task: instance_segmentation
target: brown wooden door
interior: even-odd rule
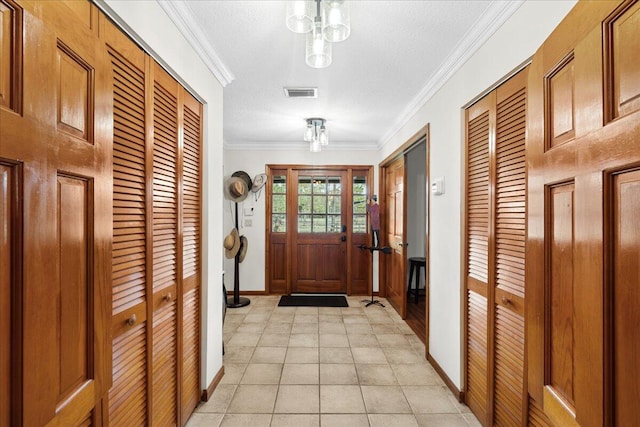
[[[182,363],[181,370],[181,425],[185,424],[200,400],[201,391],[200,380],[200,354],[201,266],[201,183],[202,105],[193,97],[182,90],[181,104],[182,116],[182,180],[181,203],[182,263],[182,288],[181,297],[182,315],[182,332],[180,349]]]
[[[348,217],[347,213],[348,193],[350,187],[345,170],[295,170],[292,174],[292,202],[296,209],[291,236],[293,244],[292,275],[292,292],[334,293],[347,293],[346,278],[347,274],[346,261],[347,253]]]
[[[522,425],[526,409],[524,345],[525,246],[526,184],[525,147],[527,70],[526,68],[466,110],[467,157],[466,166],[466,283],[465,319],[466,323],[465,362],[466,368],[466,402],[484,425]]]
[[[24,2],[25,11],[17,3],[0,2],[2,50],[9,46],[14,55],[3,55],[1,66],[3,100],[0,104],[0,160],[6,185],[2,196],[9,204],[2,211],[11,211],[11,230],[16,232],[10,246],[11,255],[5,255],[6,243],[0,260],[17,259],[11,272],[11,328],[17,336],[12,342],[13,359],[11,369],[16,380],[12,385],[15,405],[11,414],[12,424],[26,426],[101,424],[101,400],[110,386],[110,360],[109,305],[111,265],[111,102],[106,51],[97,40],[97,10],[89,2]],[[0,284],[6,293],[6,280],[0,277]],[[6,401],[3,388],[3,418]],[[2,339],[6,338],[3,320]],[[8,216],[2,214],[4,226]]]
[[[149,281],[147,274],[147,193],[145,183],[146,170],[145,155],[146,146],[145,139],[145,54],[103,16],[101,20],[101,33],[107,45],[112,67],[114,112],[113,133],[113,210],[112,291],[112,311],[113,355],[112,359],[113,385],[109,393],[109,424],[114,426],[126,424],[143,425],[147,422],[148,368],[147,333],[147,286]]]
[[[298,212],[298,192],[297,177],[305,175],[309,177],[311,167],[279,165],[267,165],[268,184],[266,190],[266,214],[268,227],[265,277],[268,291],[272,293],[299,292],[292,287],[293,278],[299,274],[299,267],[293,264],[298,260],[295,255],[293,233],[297,231]],[[327,240],[333,244],[345,237],[345,254],[344,277],[347,293],[358,295],[368,294],[371,289],[371,255],[369,251],[361,249],[361,245],[369,245],[371,241],[367,219],[366,202],[373,176],[372,167],[336,166],[318,166],[320,177],[330,176],[339,177],[342,181],[340,200],[340,216],[343,223],[335,223],[341,226],[346,225],[346,232],[337,233],[320,241],[320,245],[324,245]],[[341,256],[336,265],[327,268],[339,268],[342,263],[341,246],[333,254]],[[308,285],[313,281],[306,279],[308,292],[326,292]],[[303,196],[302,209],[311,209],[308,205],[308,197],[305,203]],[[337,289],[346,289],[341,285],[329,284]],[[320,237],[318,233],[304,238]],[[340,271],[331,274],[342,275]],[[304,286],[304,280],[299,285]],[[303,255],[303,262],[307,262]]]
[[[179,286],[178,279],[181,275],[181,264],[176,261],[181,258],[182,248],[179,241],[178,218],[178,178],[180,166],[178,148],[178,84],[155,61],[151,67],[153,78],[148,82],[151,86],[153,119],[153,142],[151,159],[153,174],[151,189],[152,193],[152,276],[152,360],[152,415],[153,423],[163,425],[178,424],[178,314],[177,293]]]
[[[466,166],[466,240],[465,244],[466,256],[465,264],[466,282],[465,308],[466,326],[465,359],[466,371],[466,388],[465,399],[467,404],[482,423],[486,426],[489,413],[490,386],[489,375],[490,358],[489,343],[489,320],[491,312],[490,293],[489,243],[490,221],[493,212],[489,198],[490,154],[489,142],[495,125],[495,91],[491,93],[466,110],[467,157]]]
[[[640,352],[640,287],[640,235],[639,230],[640,202],[640,61],[640,1],[580,2],[534,56],[529,79],[529,190],[527,296],[529,394],[556,425],[607,426],[640,425],[638,356]]]
[[[16,270],[14,263],[17,252],[15,236],[15,230],[19,230],[18,218],[15,217],[16,200],[14,195],[18,171],[15,164],[3,163],[0,158],[0,426],[11,426],[11,407],[19,396],[13,396],[12,392],[16,382],[12,377],[19,372],[12,372],[12,368],[19,366],[19,361],[15,357],[19,346],[12,335],[12,326],[16,324],[14,317],[18,312],[12,299],[20,291],[13,285],[16,281],[14,277]]]
[[[109,421],[111,425],[172,424],[184,425],[195,408],[200,396],[200,356],[201,198],[200,194],[201,162],[202,106],[120,31],[103,17],[101,21],[101,35],[106,43],[111,61],[114,110],[113,137],[113,278],[112,282],[113,384],[109,394]]]
[[[406,180],[405,174],[404,157],[396,160],[385,168],[385,190],[386,196],[384,201],[385,207],[384,226],[385,233],[383,245],[392,247],[391,255],[383,255],[386,263],[385,274],[383,286],[386,290],[386,298],[404,319],[406,315],[406,257],[405,253],[406,241],[404,224],[406,217],[404,212],[405,202],[404,188]]]

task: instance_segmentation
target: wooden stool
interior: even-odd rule
[[[417,304],[419,295],[420,269],[425,266],[425,273],[426,271],[426,262],[425,257],[409,257],[410,270],[408,284],[407,296],[414,294],[415,298],[414,303]],[[417,270],[415,284],[415,291],[412,287],[412,281],[415,267]]]

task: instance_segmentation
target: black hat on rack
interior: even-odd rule
[[[247,236],[242,235],[241,237],[240,235],[240,248],[238,254],[238,262],[241,263],[243,262],[247,253],[248,249],[248,241],[246,237]]]

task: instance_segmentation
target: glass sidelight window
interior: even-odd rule
[[[272,181],[272,199],[271,208],[272,212],[271,216],[272,220],[272,232],[279,232],[283,233],[287,231],[286,212],[287,203],[286,198],[286,176],[282,175],[274,175]]]
[[[341,213],[341,203],[342,185],[340,177],[332,176],[321,177],[301,176],[298,179],[298,233],[339,233],[343,223]]]
[[[367,233],[367,219],[366,215],[367,191],[367,176],[354,176],[353,179],[352,199],[353,207],[352,225],[353,229],[353,233]]]

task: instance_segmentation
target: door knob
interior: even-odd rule
[[[341,236],[341,240],[342,242],[346,242],[347,239],[346,236]]]
[[[168,302],[171,301],[172,297],[172,295],[170,292],[168,293],[163,297],[164,301]]]
[[[129,326],[133,326],[136,323],[137,317],[135,314],[133,314],[126,320],[126,324]]]

